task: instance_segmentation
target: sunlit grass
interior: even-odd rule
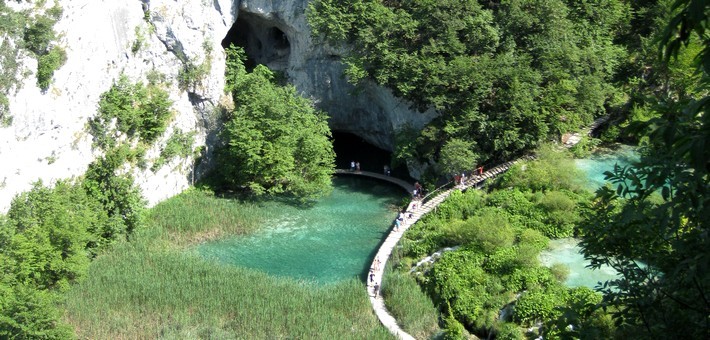
[[[148,227],[137,232],[132,241],[123,243],[93,261],[86,279],[68,292],[65,303],[65,320],[73,326],[79,338],[116,339],[153,338],[278,339],[282,338],[387,339],[393,338],[378,321],[371,308],[363,282],[351,280],[325,286],[270,276],[253,270],[214,263],[204,259],[186,246],[197,242],[207,233],[212,237],[229,234],[243,234],[255,231],[266,213],[256,204],[212,197],[209,193],[192,190],[156,206],[147,217]]]
[[[386,306],[390,313],[397,321],[404,330],[417,339],[426,339],[431,338],[440,331],[438,323],[439,314],[430,298],[425,294],[412,276],[405,272],[394,270],[388,265],[385,270],[382,291]]]

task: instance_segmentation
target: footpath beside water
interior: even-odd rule
[[[295,206],[280,202],[263,202],[263,212],[268,215],[264,219],[268,225],[251,235],[233,237],[201,244],[197,249],[200,254],[222,263],[256,269],[272,275],[293,278],[318,284],[329,284],[353,278],[364,279],[374,251],[383,240],[396,213],[396,209],[406,196],[396,187],[386,182],[365,178],[348,176],[333,178],[334,189],[331,195],[320,200],[311,206]]]
[[[476,175],[468,179],[464,184],[446,189],[442,188],[433,192],[428,196],[420,200],[418,199],[413,200],[408,204],[405,215],[408,216],[411,212],[411,217],[406,218],[398,230],[392,230],[387,237],[378,250],[370,267],[373,269],[373,282],[371,285],[368,279],[368,292],[373,309],[380,321],[389,331],[400,339],[410,340],[414,338],[400,327],[395,318],[387,311],[384,300],[379,292],[382,282],[385,267],[394,248],[408,228],[418,221],[421,217],[432,210],[447,198],[453,191],[460,190],[466,190],[470,188],[477,188],[485,181],[505,172],[513,165],[521,160],[528,159],[528,157],[524,157],[514,161],[504,163],[485,172],[481,175]]]

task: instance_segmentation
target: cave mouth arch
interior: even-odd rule
[[[249,12],[240,12],[236,20],[221,43],[222,47],[226,48],[231,44],[242,47],[246,51],[247,59],[245,65],[248,70],[252,70],[256,65],[261,64],[265,65],[271,69],[277,71],[285,71],[287,67],[291,51],[291,44],[287,34],[278,22]]]
[[[336,168],[343,169],[349,169],[351,161],[360,162],[361,170],[382,173],[385,165],[391,166],[392,156],[391,152],[380,148],[368,142],[363,138],[351,132],[343,130],[332,130],[333,142],[333,146],[336,156]],[[408,170],[405,165],[400,165],[391,169],[391,175],[402,179],[411,180]]]

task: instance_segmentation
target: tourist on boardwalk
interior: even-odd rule
[[[356,164],[354,160],[350,162],[350,171],[354,171],[355,169]]]
[[[398,232],[400,227],[400,223],[399,219],[395,219],[394,224],[395,226],[394,231],[397,232]]]
[[[374,287],[373,292],[374,290],[374,297],[376,298],[378,297],[380,285],[379,284],[375,284]]]
[[[375,271],[379,271],[380,263],[379,257],[376,257],[374,261],[373,262],[373,267]]]
[[[370,270],[369,277],[369,281],[371,284],[374,283],[374,279],[375,275],[374,270],[372,267]]]
[[[360,163],[359,161],[355,163],[355,167],[356,171],[358,171],[359,173],[360,169]]]
[[[384,169],[383,171],[384,175],[389,176],[390,176],[390,169],[389,165],[384,165]]]

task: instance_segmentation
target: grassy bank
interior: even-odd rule
[[[353,280],[326,287],[272,276],[251,270],[212,263],[185,249],[186,245],[219,235],[247,233],[257,230],[263,214],[259,205],[218,198],[196,190],[191,190],[152,208],[147,220],[148,227],[137,232],[133,241],[121,244],[92,262],[87,279],[68,291],[65,303],[65,320],[72,325],[80,338],[332,338],[373,339],[392,338],[372,313],[363,283]]]
[[[383,281],[382,293],[385,298],[385,303],[388,310],[395,318],[404,330],[417,339],[427,339],[431,338],[441,331],[439,325],[439,312],[430,298],[420,287],[414,277],[403,271],[394,270],[388,265],[385,270],[385,277]]]

